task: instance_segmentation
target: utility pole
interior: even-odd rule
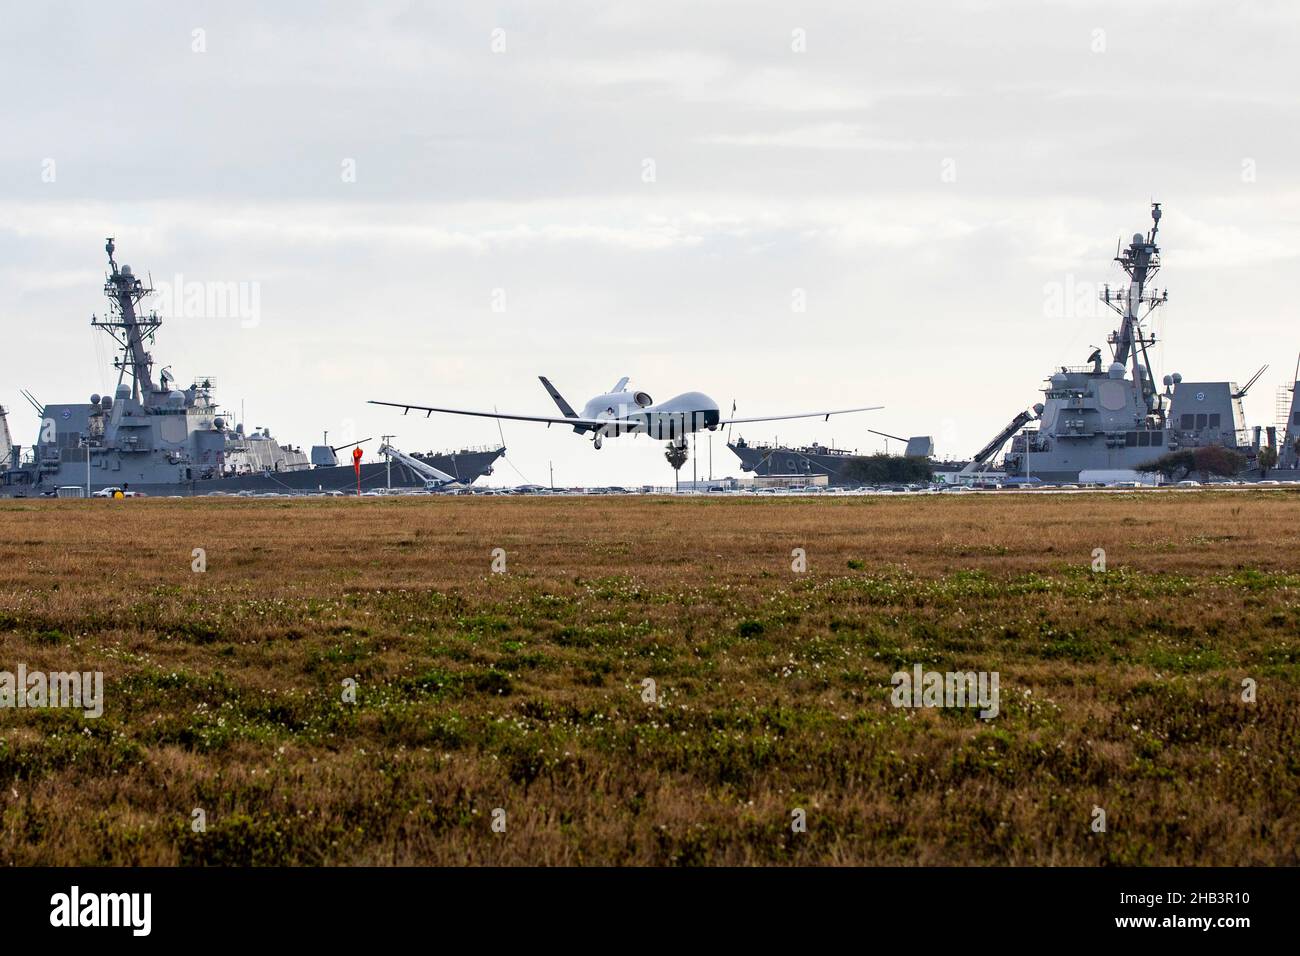
[[[386,471],[387,487],[390,491],[392,487],[391,482],[391,469],[392,459],[390,455],[385,455],[386,461]],[[381,439],[383,442],[384,446],[388,446],[395,435],[382,435]]]
[[[554,490],[553,461],[548,461],[548,465],[550,476],[550,488],[553,492]]]

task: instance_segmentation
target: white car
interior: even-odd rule
[[[1201,483],[1197,481],[1188,479],[1178,481],[1176,487],[1200,487]]]
[[[143,497],[143,494],[135,491],[127,490],[117,486],[109,486],[92,493],[92,497],[97,498],[113,498],[120,497],[124,498]]]

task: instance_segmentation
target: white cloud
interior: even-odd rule
[[[190,53],[191,9],[149,13],[127,2],[64,18],[35,3],[9,11],[0,76],[12,90],[0,153],[0,402],[17,407],[16,388],[37,386],[48,401],[103,389],[86,317],[101,304],[102,237],[117,235],[121,259],[157,275],[261,281],[264,320],[257,330],[181,320],[163,326],[156,353],[176,370],[218,374],[226,402],[245,401],[277,434],[305,443],[346,416],[378,434],[395,423],[364,404],[372,396],[546,408],[535,374],[549,372],[575,401],[627,373],[657,395],[699,387],[754,413],[883,400],[872,426],[899,433],[955,431],[942,453],[969,454],[1035,395],[1042,373],[1059,362],[1077,363],[1109,330],[1104,321],[1045,322],[1041,290],[1047,281],[1114,282],[1114,238],[1145,227],[1147,200],[1163,199],[1169,360],[1188,376],[1238,376],[1297,348],[1290,307],[1300,235],[1300,129],[1291,119],[1291,8],[1226,8],[1216,4],[922,4],[869,10],[850,0],[703,5],[666,0],[650,9],[541,2],[523,7],[225,5],[204,10],[209,53]],[[594,453],[574,436],[507,425],[513,459],[534,476],[554,459],[559,481],[665,481],[671,474],[648,443]],[[412,448],[495,440],[496,426],[470,421],[399,421]],[[780,437],[866,446],[865,421],[781,425]],[[1272,414],[1266,381],[1246,401],[1253,423]],[[1223,321],[1249,318],[1249,335],[1223,336]],[[357,158],[357,182],[340,182],[341,158]],[[790,52],[793,27],[807,28],[808,52]],[[1106,26],[1107,52],[1090,53],[1091,30]],[[41,182],[43,158],[58,159],[58,181]],[[642,158],[656,159],[657,183],[640,181]],[[507,52],[489,50],[493,28],[506,29]],[[508,311],[490,311],[491,291],[507,290]],[[791,313],[793,288],[806,292],[808,312]],[[1257,182],[1241,182],[1244,158],[1253,160]],[[940,180],[943,160],[955,162],[956,182]],[[124,44],[149,55],[121,59]]]

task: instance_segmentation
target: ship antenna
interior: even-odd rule
[[[39,417],[44,417],[44,408],[43,404],[39,402],[31,392],[24,388],[19,392],[29,403],[36,412]]]
[[[1231,397],[1235,399],[1243,398],[1269,367],[1267,363],[1249,379],[1244,387],[1233,393]]]
[[[500,443],[503,448],[505,447],[504,436],[500,418],[497,419]],[[494,412],[498,410],[494,404]],[[512,463],[512,468],[514,467]]]

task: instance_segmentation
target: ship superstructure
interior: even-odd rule
[[[1280,387],[1278,398],[1278,416],[1276,425],[1269,430],[1273,433],[1270,437],[1279,442],[1277,464],[1279,468],[1292,471],[1300,469],[1300,361],[1298,359],[1292,385]]]
[[[91,325],[111,336],[117,347],[117,383],[113,396],[92,394],[88,403],[43,404],[28,392],[23,393],[40,418],[38,435],[27,456],[9,439],[6,416],[0,409],[0,433],[8,466],[0,466],[0,495],[50,494],[67,485],[95,490],[116,486],[151,494],[196,494],[249,491],[329,491],[355,489],[357,477],[351,464],[341,464],[329,445],[314,446],[310,457],[299,447],[277,442],[265,427],[246,435],[242,423],[233,425],[216,403],[212,376],[199,376],[182,389],[168,367],[156,373],[152,348],[162,318],[143,307],[152,285],[136,276],[130,266],[116,263],[114,239],[106,243],[109,267],[103,290],[109,304],[106,314],[92,316]],[[469,482],[488,473],[505,448],[498,447],[427,456],[427,464]],[[386,461],[362,464],[362,486],[424,487],[425,478],[403,465],[391,469]]]

